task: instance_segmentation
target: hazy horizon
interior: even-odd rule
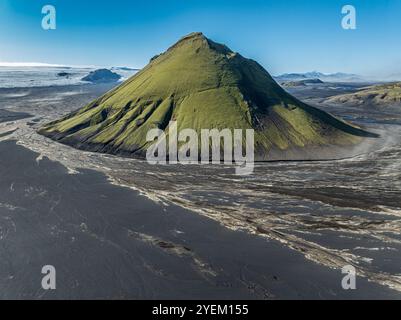
[[[301,73],[315,70],[325,73],[345,72],[366,76],[385,77],[401,73],[401,67],[397,69],[393,67],[400,64],[401,44],[395,41],[401,18],[401,2],[394,0],[353,1],[357,14],[357,30],[345,30],[341,28],[343,2],[336,0],[324,2],[313,0],[291,1],[284,4],[276,1],[238,1],[234,5],[228,1],[212,2],[186,2],[174,0],[168,2],[140,3],[122,0],[115,0],[112,6],[101,2],[93,6],[91,2],[54,0],[51,4],[55,6],[57,13],[57,29],[44,31],[41,27],[43,1],[36,0],[28,2],[20,0],[0,0],[0,65],[11,64],[51,64],[71,66],[125,66],[139,69],[145,66],[151,57],[165,50],[183,36],[194,31],[200,31],[214,41],[226,44],[233,50],[257,61],[273,75],[288,73]]]
[[[139,70],[143,68],[129,65],[79,65],[57,64],[51,64],[43,62],[4,62],[0,61],[0,68],[78,68],[84,69],[113,68],[129,68],[135,70]],[[325,72],[321,70],[304,70],[300,71],[295,71],[271,74],[273,76],[281,76],[287,74],[301,74],[312,73],[317,72],[327,76],[336,74],[337,73],[343,73],[347,75],[351,75],[360,76],[367,80],[377,80],[377,81],[389,79],[393,77],[399,77],[401,81],[401,74],[396,73],[384,75],[374,75],[360,74],[344,72],[342,70],[338,70],[334,72]]]

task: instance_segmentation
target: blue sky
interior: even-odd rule
[[[234,50],[261,63],[272,74],[318,70],[324,72],[350,72],[368,75],[383,75],[401,72],[401,0],[323,0],[274,0],[229,0],[187,0],[140,1],[128,0],[99,1],[87,0],[0,0],[0,62],[39,62],[76,65],[120,66],[144,67],[152,56],[163,51],[185,34],[194,31],[200,31],[213,40],[224,43]],[[57,30],[44,31],[41,27],[41,7],[47,4],[55,5],[57,12]],[[347,4],[355,5],[357,12],[357,30],[345,30],[341,28],[341,7]]]

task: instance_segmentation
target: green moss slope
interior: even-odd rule
[[[268,160],[272,151],[299,150],[307,147],[332,146],[348,146],[356,144],[364,137],[372,135],[348,124],[322,111],[302,103],[284,91],[257,62],[245,58],[226,47],[209,40],[200,33],[192,33],[183,38],[161,55],[155,57],[144,69],[122,84],[81,109],[57,121],[48,124],[38,131],[43,134],[61,142],[83,149],[115,154],[143,156],[149,145],[146,141],[146,134],[150,128],[168,129],[169,121],[174,120],[178,122],[178,130],[192,128],[200,134],[200,129],[251,129],[255,129],[255,143],[258,160]]]
[[[370,86],[353,93],[338,95],[327,99],[326,102],[336,104],[346,104],[348,105],[381,107],[392,106],[401,106],[401,82],[396,82],[394,83],[390,83],[372,86]]]

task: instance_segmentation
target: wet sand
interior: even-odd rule
[[[43,158],[12,141],[0,142],[0,286],[0,298],[5,299],[101,299],[105,298],[156,299],[227,299],[384,298],[400,298],[401,294],[369,282],[362,278],[357,280],[358,290],[346,291],[341,288],[342,272],[322,267],[305,259],[302,255],[275,242],[241,232],[228,230],[216,222],[173,205],[163,206],[155,203],[130,189],[111,185],[103,174],[90,170],[83,170],[76,174],[72,174],[60,164]],[[54,292],[41,290],[41,267],[49,264],[55,266],[57,271],[57,288]]]
[[[0,108],[0,123],[3,122],[15,121],[31,117],[33,116],[29,114],[21,112],[14,112],[6,110],[1,110]]]
[[[0,110],[34,115],[30,118],[0,120],[0,299],[45,298],[84,299],[88,298],[175,299],[296,299],[401,298],[401,293],[388,287],[399,287],[401,238],[400,233],[400,200],[399,139],[399,125],[396,115],[384,119],[357,110],[332,108],[337,113],[378,126],[384,122],[397,143],[383,143],[383,149],[363,157],[341,161],[306,163],[274,163],[257,165],[253,177],[239,178],[233,174],[233,168],[222,166],[152,166],[142,161],[84,152],[59,144],[35,133],[39,126],[79,108],[112,87],[87,85],[38,88],[0,89]],[[357,291],[346,291],[341,288],[341,266],[352,263],[357,267]],[[57,290],[50,292],[41,290],[41,268],[48,264],[55,265],[57,272]]]

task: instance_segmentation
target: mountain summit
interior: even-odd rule
[[[333,157],[340,148],[353,146],[365,137],[375,136],[354,126],[348,124],[316,108],[306,105],[289,94],[278,85],[261,65],[230,50],[227,46],[213,42],[200,33],[191,33],[180,40],[165,52],[152,58],[148,65],[125,82],[79,110],[41,128],[40,133],[61,142],[81,149],[121,155],[143,157],[150,144],[146,142],[147,132],[154,127],[168,132],[169,121],[177,121],[178,130],[190,128],[200,133],[201,129],[255,129],[255,160],[292,159],[309,159]]]

